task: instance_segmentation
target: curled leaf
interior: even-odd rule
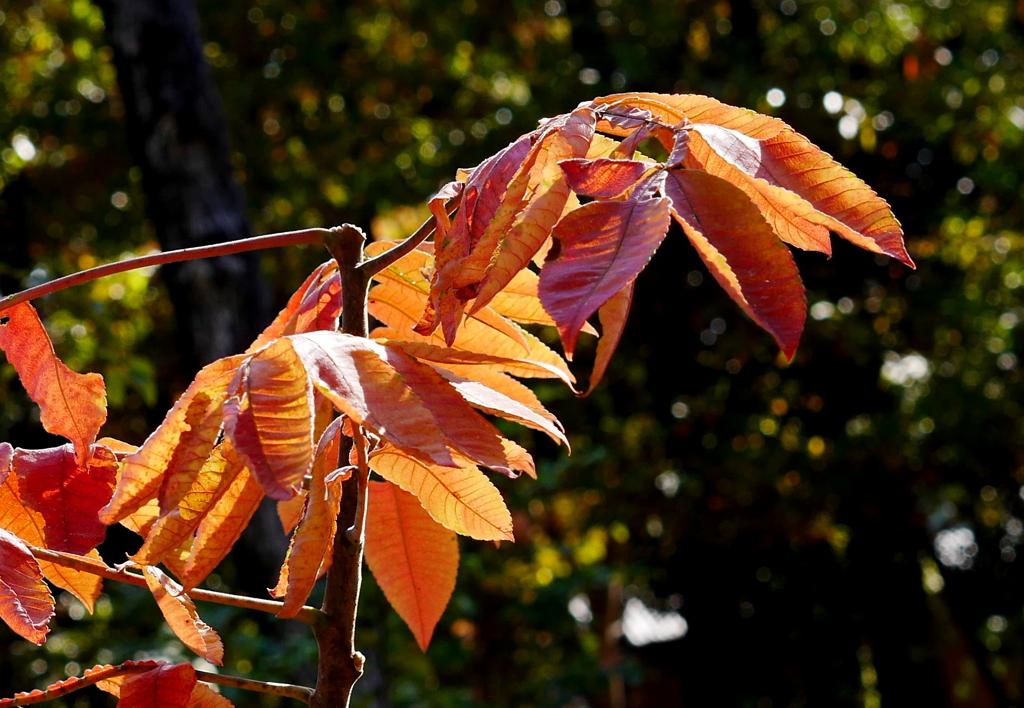
[[[191,650],[211,663],[219,666],[223,664],[224,646],[217,632],[199,618],[194,602],[188,596],[180,585],[157,568],[149,566],[141,566],[148,587],[156,600],[165,620],[178,638]]]
[[[25,544],[10,532],[0,529],[0,618],[17,634],[38,645],[42,645],[49,630],[48,625],[54,614],[54,600],[44,581],[39,565]]]

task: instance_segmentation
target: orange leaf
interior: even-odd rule
[[[58,359],[47,334],[34,308],[28,303],[22,303],[4,311],[0,326],[0,349],[4,349],[8,361],[15,369],[30,398],[40,406],[40,421],[47,432],[65,437],[72,442],[80,463],[84,464],[98,431],[106,419],[105,386],[101,375],[95,373],[79,374],[71,370]]]
[[[677,94],[636,93],[613,95],[595,99],[593,103],[598,106],[612,105],[637,108],[648,111],[654,119],[668,126],[675,126],[687,119],[695,123],[709,123],[729,128],[758,139],[771,138],[788,127],[782,120],[757,113],[751,110],[732,106],[709,97],[695,94]],[[624,135],[627,131],[616,133]]]
[[[49,630],[48,624],[54,613],[54,600],[44,581],[38,564],[28,548],[18,537],[7,531],[0,529],[0,618],[17,634],[38,645],[42,645]]]
[[[108,502],[113,491],[117,472],[117,464],[112,452],[105,447],[93,445],[87,465],[81,465],[71,443],[59,447],[42,450],[15,450],[13,468],[17,475],[20,498],[24,504],[41,514],[44,520],[44,534],[47,548],[81,555],[98,546],[105,537],[106,527],[97,517],[98,511]]]
[[[258,508],[264,496],[262,488],[259,483],[249,471],[243,468],[235,477],[231,485],[210,511],[206,514],[198,528],[191,550],[184,567],[178,576],[186,589],[193,588],[205,579],[224,558],[241,535]]]
[[[144,544],[132,558],[139,565],[155,565],[182,546],[198,528],[207,514],[227,491],[243,468],[243,464],[234,453],[229,441],[225,440],[213,452],[200,471],[189,490],[184,494],[176,507],[158,517],[142,534],[145,538]]]
[[[751,318],[775,337],[787,358],[791,359],[796,350],[806,315],[804,290],[792,254],[776,238],[758,212],[736,187],[716,177],[696,170],[674,169],[669,172],[665,190],[672,202],[673,214],[718,282]]]
[[[158,494],[158,499],[162,513],[166,513],[177,506],[193,485],[205,463],[210,456],[220,435],[223,423],[224,395],[216,395],[212,400],[205,391],[199,390],[187,408],[184,422],[188,427],[182,433],[165,471]]]
[[[338,457],[340,433],[331,426],[325,434],[329,439],[320,443],[320,450],[314,462],[312,476],[302,517],[292,537],[277,587],[271,592],[274,597],[284,597],[284,607],[278,612],[278,617],[289,618],[296,616],[309,596],[325,562],[330,563],[329,552],[333,545],[341,499],[341,482],[328,483],[327,476],[335,468]]]
[[[42,547],[46,546],[44,531],[45,522],[42,515],[24,505],[20,497],[16,475],[10,475],[4,483],[0,484],[0,528],[9,531],[30,545]],[[96,575],[68,568],[44,561],[39,564],[45,578],[57,586],[70,592],[80,599],[91,614],[102,587],[102,579]],[[99,559],[99,554],[93,549],[86,557]]]
[[[557,258],[548,260],[540,274],[540,295],[546,309],[556,321],[566,354],[571,357],[580,331],[586,320],[636,276],[645,266],[664,238],[670,222],[669,200],[654,195],[664,182],[664,173],[658,173],[653,177],[641,182],[626,200],[593,201],[566,215],[555,228],[554,237],[561,246]]]
[[[166,664],[157,666],[149,671],[128,678],[120,684],[118,708],[188,708],[196,682],[196,674],[191,664],[183,663],[175,665]]]
[[[548,131],[537,143],[533,151],[534,161],[529,170],[529,180],[522,206],[509,230],[504,234],[479,284],[470,313],[483,307],[512,280],[516,273],[525,268],[544,243],[562,212],[570,193],[561,168],[558,164],[561,160],[585,156],[594,134],[596,116],[590,107],[581,107],[567,116],[551,123]]]
[[[174,455],[183,438],[191,429],[187,421],[190,406],[201,390],[210,400],[210,406],[225,398],[227,389],[239,367],[246,357],[239,355],[218,360],[204,367],[168,413],[161,424],[147,439],[141,448],[123,461],[120,478],[113,497],[100,513],[101,520],[109,525],[123,519],[157,496]]]
[[[255,354],[243,363],[229,391],[231,395],[224,406],[225,432],[240,458],[259,480],[268,496],[279,501],[295,496],[296,487],[309,472],[312,464],[314,404],[312,387],[308,379],[300,356],[293,347],[292,339],[286,337],[277,340]]]
[[[178,638],[191,650],[211,663],[223,666],[224,646],[217,632],[199,618],[194,602],[190,599],[181,586],[157,568],[143,565],[141,569],[146,580],[147,586],[156,600],[165,620]]]
[[[645,172],[651,167],[650,163],[629,159],[615,159],[601,158],[593,160],[576,158],[562,161],[560,164],[566,175],[567,182],[573,191],[580,195],[603,199],[609,199],[617,197],[636,185]]]
[[[369,455],[369,465],[371,469],[416,497],[434,520],[457,533],[481,540],[513,540],[511,516],[499,492],[475,464],[460,459],[460,467],[454,468],[425,464],[391,447]]]
[[[277,512],[285,534],[290,534],[302,518],[303,510],[305,505],[306,491],[301,491],[292,499],[277,502]]]
[[[539,276],[531,270],[525,269],[518,272],[509,284],[491,300],[489,307],[501,316],[523,324],[536,324],[555,327],[555,322],[543,307],[539,295]],[[583,330],[589,334],[596,335],[596,331],[588,324]]]
[[[158,663],[149,661],[143,662],[128,661],[116,666],[108,665],[98,665],[85,671],[83,677],[72,677],[51,684],[43,690],[36,689],[32,691],[19,693],[9,699],[0,699],[0,708],[11,708],[15,706],[41,702],[55,699],[94,684],[107,692],[119,693],[120,685],[129,675],[151,670]]]
[[[423,399],[414,392],[391,363],[391,359],[398,362],[404,355],[369,340],[340,333],[319,332],[294,336],[290,338],[312,379],[339,410],[357,423],[365,426],[402,449],[442,465],[453,465],[440,425]],[[417,362],[405,357],[412,365]]]
[[[588,384],[588,389],[581,395],[584,397],[590,395],[604,376],[613,354],[622,336],[631,305],[633,296],[635,281],[631,281],[602,305],[598,312],[602,328],[602,335],[598,342],[593,369]]]
[[[234,705],[229,700],[206,684],[197,682],[190,697],[188,708],[234,708]]]
[[[434,630],[454,590],[458,568],[459,554],[456,534],[440,525],[431,518],[415,497],[389,482],[370,482],[365,551],[367,564],[391,605],[408,625],[422,650],[426,650]]]

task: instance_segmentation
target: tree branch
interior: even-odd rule
[[[200,681],[252,691],[292,698],[308,705],[313,694],[313,689],[303,686],[282,683],[268,682],[195,670],[196,676]]]
[[[367,463],[366,442],[359,425],[352,424],[354,433],[353,440],[357,455],[357,473],[359,477],[358,488],[360,492],[353,525],[345,531],[346,537],[350,543],[360,547],[364,544],[367,504],[368,506],[368,483],[370,470]]]
[[[436,218],[431,216],[410,236],[394,248],[359,264],[356,268],[369,278],[389,267],[401,258],[411,252],[424,241],[432,236],[436,229]],[[451,215],[458,203],[458,198],[454,198],[445,203],[446,211]]]
[[[30,546],[30,551],[38,559],[112,580],[146,588],[148,584],[141,575],[111,568],[99,561],[71,554]],[[283,607],[283,602],[241,596],[194,588],[186,593],[192,599],[264,612],[276,615]],[[296,619],[314,628],[323,622],[323,612],[313,607],[306,606],[296,615]]]
[[[321,243],[329,232],[325,229],[315,228],[299,231],[277,233],[207,246],[187,248],[157,253],[98,266],[53,280],[0,299],[0,312],[21,303],[100,278],[145,267],[156,266],[190,260],[220,256],[268,248]]]

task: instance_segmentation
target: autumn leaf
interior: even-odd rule
[[[555,226],[554,237],[561,247],[554,261],[550,257],[540,274],[540,295],[545,308],[557,322],[566,355],[571,357],[580,331],[588,318],[635,277],[645,266],[664,238],[670,222],[669,200],[655,195],[664,183],[664,172],[639,183],[627,199],[591,202],[568,214]]]
[[[11,471],[14,449],[9,443],[3,442],[0,445],[0,485],[3,485]]]
[[[199,618],[194,602],[190,599],[181,586],[157,568],[143,565],[141,569],[147,585],[158,605],[167,623],[178,638],[191,650],[214,665],[223,666],[224,646],[217,632]]]
[[[337,329],[338,318],[341,310],[340,287],[340,280],[336,261],[332,259],[317,267],[291,297],[285,307],[248,348],[246,354],[254,353],[282,336],[308,331]]]
[[[113,453],[105,447],[94,445],[86,463],[82,465],[71,443],[59,447],[40,450],[17,449],[14,454],[13,469],[17,476],[20,498],[25,505],[41,514],[44,521],[45,544],[49,549],[83,555],[104,541],[106,527],[98,518],[97,513],[109,500],[114,488],[117,471],[117,463]]]
[[[593,392],[604,376],[613,354],[623,334],[632,301],[635,281],[631,281],[601,306],[598,311],[599,319],[602,326],[602,335],[598,343],[593,367],[586,391],[581,396],[588,396]]]
[[[259,351],[243,363],[229,390],[230,396],[225,404],[225,434],[231,439],[236,452],[245,464],[255,475],[270,498],[282,500],[295,496],[297,484],[309,473],[312,463],[314,405],[313,390],[300,357],[289,338],[281,338]]]
[[[369,455],[369,465],[371,469],[416,497],[434,520],[457,533],[480,540],[513,540],[511,516],[499,492],[475,464],[465,461],[457,468],[425,464],[391,447]]]
[[[295,617],[302,608],[320,575],[323,565],[330,562],[329,552],[332,547],[337,528],[337,520],[341,497],[341,481],[329,483],[327,477],[336,467],[339,451],[339,434],[336,428],[329,427],[319,445],[320,449],[314,462],[311,479],[302,516],[293,534],[277,586],[271,593],[276,598],[284,598],[284,606],[278,613],[279,617],[288,618]]]
[[[4,350],[8,361],[15,369],[30,398],[40,407],[40,421],[47,431],[70,440],[81,464],[85,463],[89,450],[106,418],[106,404],[105,387],[102,377],[97,373],[80,374],[71,370],[58,359],[48,336],[34,308],[28,303],[22,303],[4,311],[3,321],[0,325],[0,349]]]
[[[45,689],[19,693],[9,699],[0,699],[0,708],[7,708],[52,700],[66,695],[91,685],[96,685],[104,690],[118,694],[120,690],[120,686],[130,675],[147,672],[160,664],[150,661],[128,661],[118,665],[98,665],[85,671],[82,677],[74,676],[48,685]]]
[[[182,572],[176,573],[186,590],[193,588],[205,579],[225,557],[248,525],[264,497],[262,486],[249,471],[243,468],[237,474],[229,487],[204,517],[198,528]]]
[[[189,708],[192,693],[197,682],[195,671],[190,663],[163,664],[143,673],[131,676],[120,683],[117,694],[119,697],[118,708]]]
[[[44,534],[45,521],[40,513],[24,505],[20,497],[17,481],[17,475],[11,474],[0,486],[0,528],[10,532],[31,546],[46,547],[46,540]],[[42,560],[39,564],[45,579],[61,588],[69,591],[79,599],[91,614],[102,587],[102,579],[96,575],[61,566]],[[99,554],[93,549],[85,557],[99,560]]]
[[[48,624],[54,613],[54,600],[43,579],[42,573],[36,560],[23,542],[10,532],[0,529],[0,618],[17,634],[38,645],[42,645],[49,630]]]
[[[183,438],[192,430],[188,420],[190,406],[200,392],[209,399],[208,407],[215,405],[226,397],[227,389],[246,356],[240,355],[217,360],[203,368],[168,413],[161,424],[147,439],[137,452],[129,456],[123,461],[117,487],[111,500],[100,512],[100,519],[108,525],[118,522],[134,512],[158,495],[166,475],[173,474],[169,466],[179,446],[185,442]]]
[[[139,530],[145,539],[143,545],[133,557],[133,561],[141,565],[157,565],[182,546],[198,529],[206,515],[226,493],[243,468],[243,464],[234,453],[229,441],[224,440],[213,452],[200,471],[189,490],[185,493],[176,507],[158,516],[147,528]]]
[[[795,352],[806,316],[806,304],[803,286],[791,253],[775,236],[756,208],[745,199],[738,188],[712,175],[695,170],[676,169],[669,171],[665,190],[672,203],[672,213],[717,281],[752,319],[774,336],[787,358],[791,359]]]
[[[188,708],[234,708],[233,703],[206,684],[197,682],[189,699]]]
[[[388,601],[409,627],[422,650],[426,651],[434,630],[454,590],[459,558],[456,534],[434,521],[424,509],[417,498],[388,482],[370,482],[365,554],[367,563]]]

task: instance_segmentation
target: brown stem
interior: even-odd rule
[[[99,561],[83,557],[36,547],[30,547],[31,552],[37,559],[99,576],[107,579],[147,588],[147,583],[141,575],[111,568]],[[265,612],[276,615],[284,607],[282,602],[260,599],[194,588],[187,593],[191,599]],[[313,607],[306,606],[296,615],[296,619],[314,628],[323,622],[322,612]]]
[[[363,546],[359,538],[355,543],[335,542],[333,546],[332,563],[327,576],[324,602],[322,608],[327,620],[314,628],[320,655],[317,686],[309,704],[314,708],[348,708],[353,686],[362,675],[364,656],[355,649],[355,630],[358,600],[360,592]],[[365,236],[362,231],[350,225],[333,228],[324,243],[338,264],[343,298],[342,331],[347,334],[364,337],[368,334],[367,307],[367,293],[370,275],[361,268]],[[341,533],[355,525],[358,513],[359,501],[365,493],[366,483],[361,474],[354,474],[344,482],[337,527]],[[341,460],[347,460],[351,449],[352,438],[344,438],[338,454]]]
[[[262,681],[195,670],[196,676],[200,681],[252,691],[287,697],[309,704],[313,690],[304,686]]]
[[[423,242],[434,234],[436,225],[436,218],[431,216],[409,237],[392,249],[359,264],[357,268],[369,278],[384,270],[412,251]],[[446,212],[450,215],[458,205],[460,199],[456,197],[447,201],[445,205]]]
[[[360,495],[357,501],[357,507],[354,522],[345,532],[347,540],[352,544],[362,545],[365,537],[365,529],[369,490],[368,485],[370,469],[367,462],[366,441],[359,426],[353,425],[354,434],[352,439],[357,455],[357,468],[356,472],[360,479],[358,487]]]
[[[18,304],[103,277],[142,268],[190,260],[220,256],[267,248],[321,243],[329,232],[325,229],[316,228],[299,231],[278,233],[206,246],[188,248],[157,253],[98,266],[53,280],[0,299],[0,312]]]

